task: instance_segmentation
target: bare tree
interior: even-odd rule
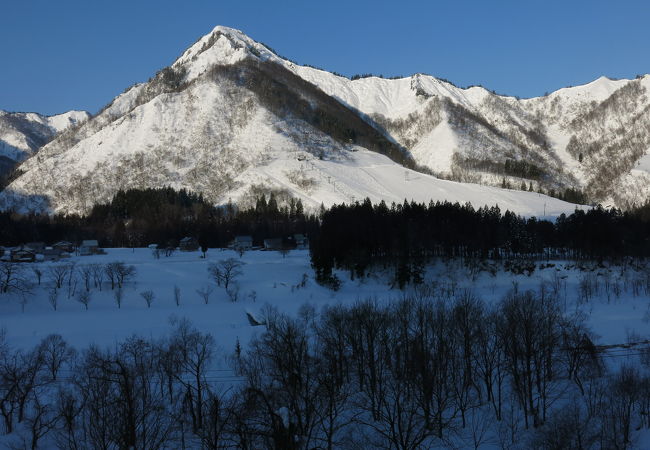
[[[227,294],[229,298],[233,303],[237,302],[239,298],[240,288],[238,283],[232,283],[226,290]]]
[[[43,402],[36,394],[33,399],[30,411],[26,418],[26,427],[30,433],[29,447],[31,450],[35,450],[39,448],[39,443],[43,437],[56,427],[59,421],[59,417],[56,413],[55,409],[50,402]]]
[[[553,413],[546,424],[538,429],[533,435],[532,448],[547,449],[579,449],[602,448],[624,448],[622,447],[607,447],[599,444],[599,436],[604,430],[599,430],[600,424],[597,417],[589,414],[579,398],[572,398],[568,403]]]
[[[76,268],[76,264],[75,262],[71,262],[66,264],[67,268],[67,279],[68,285],[69,287],[73,284],[73,280],[76,284],[77,277],[76,279],[76,271],[75,266]]]
[[[68,283],[68,298],[72,298],[76,293],[78,282],[78,278],[75,276],[70,276]],[[70,272],[71,274],[75,272]]]
[[[123,298],[123,290],[120,288],[117,289],[113,292],[114,298],[118,307],[118,309],[120,309],[122,304]]]
[[[176,305],[179,306],[180,306],[181,296],[181,289],[176,285],[175,284],[173,294],[174,292],[174,300]]]
[[[42,376],[44,365],[44,359],[38,347],[26,353],[20,350],[14,352],[6,350],[0,363],[0,378],[3,384],[3,388],[0,392],[0,412],[5,422],[6,432],[12,433],[14,420],[19,423],[24,420],[28,408],[28,404],[37,390],[47,382]]]
[[[110,281],[111,283],[111,289],[115,289],[115,286],[122,288],[126,282],[130,281],[136,275],[136,271],[135,267],[131,265],[127,265],[123,262],[115,261],[117,262],[108,263],[105,267],[105,273]]]
[[[205,401],[209,390],[206,375],[214,356],[215,348],[214,338],[209,334],[204,334],[195,329],[187,320],[182,320],[177,323],[170,340],[169,351],[170,358],[174,361],[177,368],[174,375],[177,381],[183,387],[193,427],[195,432],[203,428],[204,422]]]
[[[85,291],[83,290],[78,293],[77,297],[77,301],[85,306],[85,309],[88,310],[89,304],[91,300],[91,295],[89,291]]]
[[[48,291],[48,301],[55,311],[57,310],[58,304],[58,298],[59,294],[57,289],[54,287]]]
[[[511,293],[501,303],[501,322],[499,331],[507,360],[507,365],[515,392],[523,410],[526,427],[529,428],[529,418],[533,418],[533,426],[537,427],[545,422],[548,409],[554,400],[554,387],[559,383],[554,374],[559,370],[561,358],[560,350],[562,332],[561,328],[562,320],[557,300],[548,295],[545,299],[537,298],[531,291],[520,293]]]
[[[6,261],[2,261],[0,264],[0,293],[8,293],[12,292],[25,293],[29,293],[31,290],[31,285],[25,275],[25,269],[20,264]]]
[[[35,275],[36,276],[38,285],[40,286],[43,273],[40,267],[40,266],[35,265],[33,266],[32,267],[32,271]]]
[[[164,380],[158,371],[160,354],[152,343],[135,337],[127,340],[114,351],[103,351],[93,348],[86,352],[80,371],[78,384],[86,401],[82,414],[83,428],[88,430],[89,448],[145,448],[158,449],[163,447],[163,443],[170,441],[170,434],[175,424],[165,404]]]
[[[48,372],[52,381],[57,380],[58,373],[64,365],[70,363],[74,358],[77,352],[65,342],[61,335],[57,334],[50,334],[42,340],[39,346],[39,350],[43,358],[45,368]]]
[[[82,450],[83,446],[82,442],[82,419],[86,408],[79,392],[69,389],[59,389],[56,398],[57,415],[60,420],[60,426],[55,429],[54,434],[54,439],[59,448],[66,448],[72,450]]]
[[[214,287],[211,285],[207,285],[204,287],[196,290],[197,294],[202,298],[205,304],[209,304],[209,299],[211,295],[214,291]]]
[[[639,399],[641,378],[637,367],[623,365],[610,381],[602,411],[601,410],[603,448],[627,449],[631,447],[632,439],[632,427],[634,420],[634,410]]]
[[[217,450],[227,448],[229,443],[231,443],[230,434],[235,418],[237,406],[235,397],[223,394],[219,394],[214,392],[208,392],[204,406],[204,426],[197,432],[201,440],[202,448]]]
[[[246,264],[233,258],[229,258],[209,265],[208,270],[218,286],[223,285],[226,291],[232,281],[242,274],[242,267]]]
[[[152,290],[148,290],[140,293],[141,297],[142,296],[146,303],[148,308],[150,308],[155,296],[154,292]]]
[[[61,289],[66,279],[70,267],[66,264],[56,264],[48,268],[48,275],[50,279],[54,284],[56,289]]]
[[[92,279],[93,277],[93,268],[89,265],[84,265],[82,266],[81,266],[79,271],[81,275],[82,281],[83,279],[85,289],[86,291],[90,291]]]
[[[104,280],[105,271],[101,264],[94,263],[87,266],[90,268],[94,285],[94,287],[101,291],[102,287],[102,284]]]

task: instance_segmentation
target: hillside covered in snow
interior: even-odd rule
[[[84,111],[70,111],[62,114],[50,116],[44,116],[37,113],[14,113],[0,110],[0,177],[12,170],[16,165],[31,156],[57,134],[71,126],[77,125],[88,119],[90,115]]]
[[[529,190],[548,193],[579,192],[581,199],[624,207],[643,203],[650,195],[650,176],[644,162],[650,147],[650,104],[646,95],[650,77],[628,80],[599,79],[587,85],[563,89],[543,97],[523,100],[497,95],[481,87],[462,89],[423,73],[399,80],[368,77],[353,80],[283,59],[266,46],[233,29],[218,26],[147,82],[134,85],[81,125],[63,132],[20,166],[21,175],[0,194],[0,208],[10,209],[85,213],[97,202],[108,202],[119,189],[171,186],[200,192],[213,203],[237,201],[261,190],[287,193],[314,207],[370,197],[373,201],[436,200],[471,202],[474,206],[495,205],[526,215],[571,213],[576,206]]]

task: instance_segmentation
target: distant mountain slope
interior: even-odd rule
[[[647,95],[650,77],[646,76],[633,80],[612,80],[602,77],[587,85],[561,89],[547,96],[523,100],[497,95],[481,87],[462,89],[430,76],[420,74],[396,80],[371,77],[352,80],[312,68],[294,66],[297,73],[341,101],[360,111],[386,133],[411,151],[416,163],[429,168],[439,175],[453,179],[491,185],[500,185],[505,181],[519,187],[522,183],[546,190],[560,191],[569,188],[583,190],[592,201],[609,202],[622,207],[641,203],[650,197],[650,179],[647,171],[633,169],[645,155],[650,154],[650,102]],[[507,169],[507,160],[526,164],[527,171]],[[517,169],[523,165],[513,164]]]
[[[545,97],[523,100],[496,95],[480,87],[461,89],[426,74],[392,80],[371,77],[352,80],[285,60],[237,30],[219,26],[191,46],[179,59],[146,82],[132,86],[87,122],[63,132],[20,166],[21,174],[0,196],[0,207],[27,210],[85,212],[97,202],[109,200],[119,189],[170,186],[200,191],[212,202],[243,201],[265,188],[297,196],[312,206],[368,197],[398,202],[404,199],[470,201],[477,206],[498,204],[529,216],[573,211],[573,205],[533,193],[487,187],[504,186],[558,192],[569,188],[587,191],[592,199],[625,205],[647,196],[641,182],[647,174],[643,164],[647,117],[645,91],[650,78],[614,81],[602,78],[588,85],[560,90]],[[454,180],[479,184],[450,183],[411,169]],[[610,191],[600,189],[602,182],[615,187]],[[617,129],[609,117],[615,113]],[[612,164],[601,162],[610,156]]]
[[[29,157],[50,140],[55,135],[71,126],[76,125],[88,119],[89,113],[82,111],[74,111],[52,116],[45,116],[35,113],[13,113],[0,110],[0,177],[6,173],[18,163]]]

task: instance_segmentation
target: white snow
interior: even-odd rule
[[[22,161],[36,152],[40,143],[34,142],[31,132],[36,136],[48,139],[66,129],[70,126],[84,122],[90,117],[89,113],[82,111],[71,111],[61,114],[50,116],[46,116],[36,113],[13,113],[0,110],[0,156],[4,156],[17,162]],[[19,122],[20,126],[15,126],[15,121]]]
[[[211,263],[239,255],[229,250],[209,249],[206,259],[200,259],[200,252],[177,252],[171,257],[154,258],[150,249],[108,249],[106,255],[71,257],[77,268],[85,264],[121,261],[135,266],[137,273],[134,281],[125,286],[122,308],[118,309],[109,284],[105,282],[101,291],[92,288],[89,310],[72,298],[67,298],[67,285],[60,290],[58,311],[53,310],[47,299],[52,283],[48,278],[48,268],[58,263],[37,263],[44,273],[41,285],[35,287],[33,296],[28,296],[26,305],[21,305],[20,297],[9,294],[0,296],[0,327],[6,330],[9,344],[19,347],[31,347],[50,333],[59,333],[72,345],[83,348],[91,344],[110,346],[134,334],[149,337],[156,337],[169,332],[169,318],[189,318],[197,328],[214,335],[219,346],[226,352],[233,352],[237,339],[243,347],[252,336],[265,328],[251,326],[246,315],[247,311],[262,319],[266,305],[277,307],[280,312],[296,314],[302,305],[309,304],[320,310],[323,306],[340,303],[349,305],[360,299],[373,298],[383,301],[401,297],[401,291],[389,289],[390,274],[379,273],[361,280],[350,281],[346,272],[337,272],[343,282],[340,291],[334,292],[314,283],[308,250],[294,250],[284,257],[278,252],[248,251],[242,256],[243,274],[237,280],[241,298],[235,303],[231,302],[223,288],[218,288],[209,277],[207,267]],[[624,343],[629,334],[636,333],[642,336],[650,334],[650,322],[643,319],[648,309],[648,298],[642,294],[636,297],[629,291],[608,300],[602,287],[602,280],[608,277],[611,282],[629,280],[634,274],[629,267],[625,270],[618,266],[600,267],[593,272],[601,282],[601,289],[588,303],[577,303],[579,280],[592,269],[583,272],[570,262],[552,261],[553,267],[537,270],[530,276],[513,274],[501,271],[494,277],[482,271],[477,277],[457,261],[437,263],[427,269],[427,280],[456,279],[459,288],[468,287],[488,303],[499,301],[517,282],[519,290],[537,290],[543,280],[549,282],[556,272],[566,280],[565,296],[560,300],[568,315],[578,312],[585,315],[600,344]],[[215,289],[207,305],[195,291],[212,283]],[[150,289],[156,294],[152,305],[149,309],[139,293]],[[175,305],[173,293],[174,285],[182,289],[180,306]],[[298,287],[304,273],[309,277],[305,288]]]
[[[409,131],[408,138],[414,142],[410,151],[415,161],[437,173],[450,174],[454,154],[503,163],[506,158],[529,160],[531,152],[539,154],[548,171],[565,185],[580,187],[588,180],[582,166],[565,151],[571,135],[563,127],[581,105],[602,101],[629,81],[601,78],[583,86],[562,89],[546,97],[523,100],[495,95],[480,87],[462,89],[426,74],[391,80],[374,77],[351,80],[321,70],[297,65],[281,58],[240,31],[220,25],[192,45],[172,66],[187,68],[186,81],[194,81],[181,93],[160,95],[136,108],[149,84],[137,84],[118,97],[103,112],[78,131],[79,142],[68,149],[56,141],[44,147],[37,158],[29,159],[21,168],[26,171],[0,198],[0,206],[34,210],[41,201],[24,204],[17,196],[49,196],[55,211],[83,212],[95,201],[107,201],[118,188],[168,185],[209,192],[217,203],[242,196],[253,183],[287,189],[311,205],[327,204],[369,197],[374,200],[401,201],[405,199],[469,201],[476,206],[497,204],[525,215],[554,214],[573,211],[574,206],[532,194],[447,183],[421,174],[405,176],[408,171],[378,155],[367,155],[362,148],[352,155],[350,147],[333,141],[305,123],[271,115],[245,88],[211,81],[201,75],[215,65],[233,64],[249,57],[280,64],[366,117],[377,114],[396,121],[414,117],[422,127]],[[467,118],[471,130],[452,122],[448,102],[464,107],[479,119]],[[428,98],[441,100],[440,124],[420,121],[427,113]],[[326,154],[325,162],[297,163],[295,153],[301,151]],[[550,151],[531,140],[521,129],[537,129],[549,139]],[[310,188],[298,187],[288,174],[305,173],[316,181]],[[498,186],[500,178],[480,171],[475,179]],[[152,168],[150,173],[135,172],[134,160]],[[72,196],[75,189],[86,194],[87,200]],[[553,114],[557,106],[563,113],[561,122]],[[232,180],[225,190],[216,180]],[[398,137],[388,134],[389,138],[399,142]],[[403,182],[407,177],[418,182]],[[66,122],[64,117],[52,122]]]
[[[635,169],[640,171],[644,171],[645,172],[650,173],[650,149],[648,149],[648,150],[644,156],[638,160]]]

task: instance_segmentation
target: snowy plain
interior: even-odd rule
[[[56,333],[79,351],[92,345],[113,350],[134,334],[149,340],[168,336],[176,320],[187,319],[199,330],[213,335],[218,348],[213,367],[208,371],[208,381],[223,390],[244,381],[227,363],[239,342],[244,351],[251,339],[265,331],[265,326],[252,326],[248,315],[261,321],[269,307],[295,317],[306,304],[318,312],[328,305],[351,305],[360,300],[375,299],[382,304],[398,300],[409,292],[390,287],[394,273],[378,270],[366,278],[351,280],[347,272],[336,271],[343,284],[336,292],[316,284],[307,250],[295,250],[285,254],[275,251],[250,250],[240,255],[231,250],[210,249],[204,259],[199,252],[175,252],[172,256],[155,258],[152,250],[146,248],[126,249],[107,249],[104,255],[74,256],[64,262],[45,262],[23,265],[26,275],[36,283],[34,268],[42,272],[41,284],[34,286],[32,295],[25,297],[9,294],[0,295],[0,326],[6,334],[6,342],[14,349],[31,349],[49,334]],[[457,259],[435,261],[427,267],[425,281],[446,289],[453,287],[459,293],[467,287],[488,305],[498,302],[513,289],[550,292],[550,285],[557,282],[561,286],[559,299],[565,315],[581,314],[595,336],[595,344],[613,346],[603,350],[604,363],[614,371],[624,363],[639,364],[638,348],[625,346],[626,342],[643,342],[650,334],[649,291],[640,287],[635,293],[631,286],[648,277],[648,266],[629,261],[614,265],[568,261],[537,261],[533,273],[516,275],[504,269],[502,264],[490,263],[481,272]],[[54,283],[50,276],[53,267],[74,264],[78,274],[86,264],[105,265],[119,260],[136,268],[136,276],[124,286],[122,306],[118,308],[109,282],[105,280],[100,290],[93,288],[88,309],[76,300],[76,295],[67,296],[67,281],[59,291],[59,303],[55,312],[47,297]],[[242,273],[236,279],[240,297],[233,303],[223,287],[216,286],[208,274],[208,265],[231,258],[243,262]],[[635,431],[633,448],[649,448],[650,436],[647,429]],[[581,293],[580,285],[586,280],[595,281],[598,287],[587,300]],[[207,304],[197,292],[209,286],[214,289]],[[147,291],[155,293],[153,303],[148,307],[141,293]],[[468,442],[463,438],[448,448],[467,448]],[[0,447],[13,440],[14,435],[0,436]],[[500,448],[495,442],[487,441],[480,448],[493,449]],[[180,305],[175,304],[174,287],[180,288]],[[85,289],[80,280],[75,290]]]
[[[306,303],[319,310],[325,305],[348,304],[369,298],[385,301],[401,298],[404,292],[390,287],[393,273],[376,273],[372,276],[351,281],[346,272],[337,272],[342,281],[341,289],[335,292],[315,283],[308,250],[294,250],[285,255],[275,251],[247,251],[240,257],[232,250],[210,249],[204,260],[199,252],[177,252],[169,257],[154,258],[150,249],[133,249],[108,249],[106,255],[76,256],[65,262],[44,262],[26,266],[26,274],[36,280],[31,268],[39,267],[43,274],[40,286],[36,285],[24,305],[19,296],[8,294],[0,296],[0,326],[6,330],[8,341],[11,346],[29,348],[51,333],[61,334],[67,342],[80,349],[92,344],[109,347],[129,336],[157,337],[170,331],[170,318],[187,318],[200,330],[211,333],[224,351],[230,354],[238,338],[242,345],[265,327],[251,327],[246,312],[260,318],[268,306],[275,307],[281,312],[293,315]],[[649,297],[642,291],[635,295],[629,290],[623,289],[618,297],[601,289],[587,302],[579,300],[579,284],[586,275],[596,277],[602,287],[606,279],[612,284],[618,281],[622,288],[644,273],[620,266],[597,266],[593,264],[578,264],[568,261],[551,261],[552,267],[536,270],[530,275],[518,275],[502,270],[493,275],[485,271],[476,273],[457,261],[440,261],[428,267],[426,280],[454,284],[457,289],[469,288],[488,304],[498,301],[515,286],[521,291],[530,290],[538,292],[542,283],[549,283],[557,273],[563,282],[562,304],[567,314],[583,312],[592,330],[599,338],[597,344],[622,344],[631,335],[650,336],[650,322],[644,318],[650,307]],[[48,275],[51,266],[75,262],[77,270],[87,263],[104,264],[119,261],[134,266],[137,272],[133,281],[125,284],[122,308],[117,307],[110,284],[105,280],[101,291],[93,288],[88,310],[73,297],[67,298],[67,284],[60,289],[58,309],[54,311],[48,300],[48,292],[53,284]],[[209,264],[232,257],[244,263],[241,276],[236,279],[239,289],[239,300],[233,303],[222,286],[218,288],[207,272]],[[212,285],[214,289],[207,304],[196,291]],[[156,295],[149,309],[140,293],[149,289]],[[175,305],[173,292],[176,285],[181,291],[180,306]],[[307,278],[306,287],[299,287],[305,273]],[[80,281],[76,291],[84,289]]]

